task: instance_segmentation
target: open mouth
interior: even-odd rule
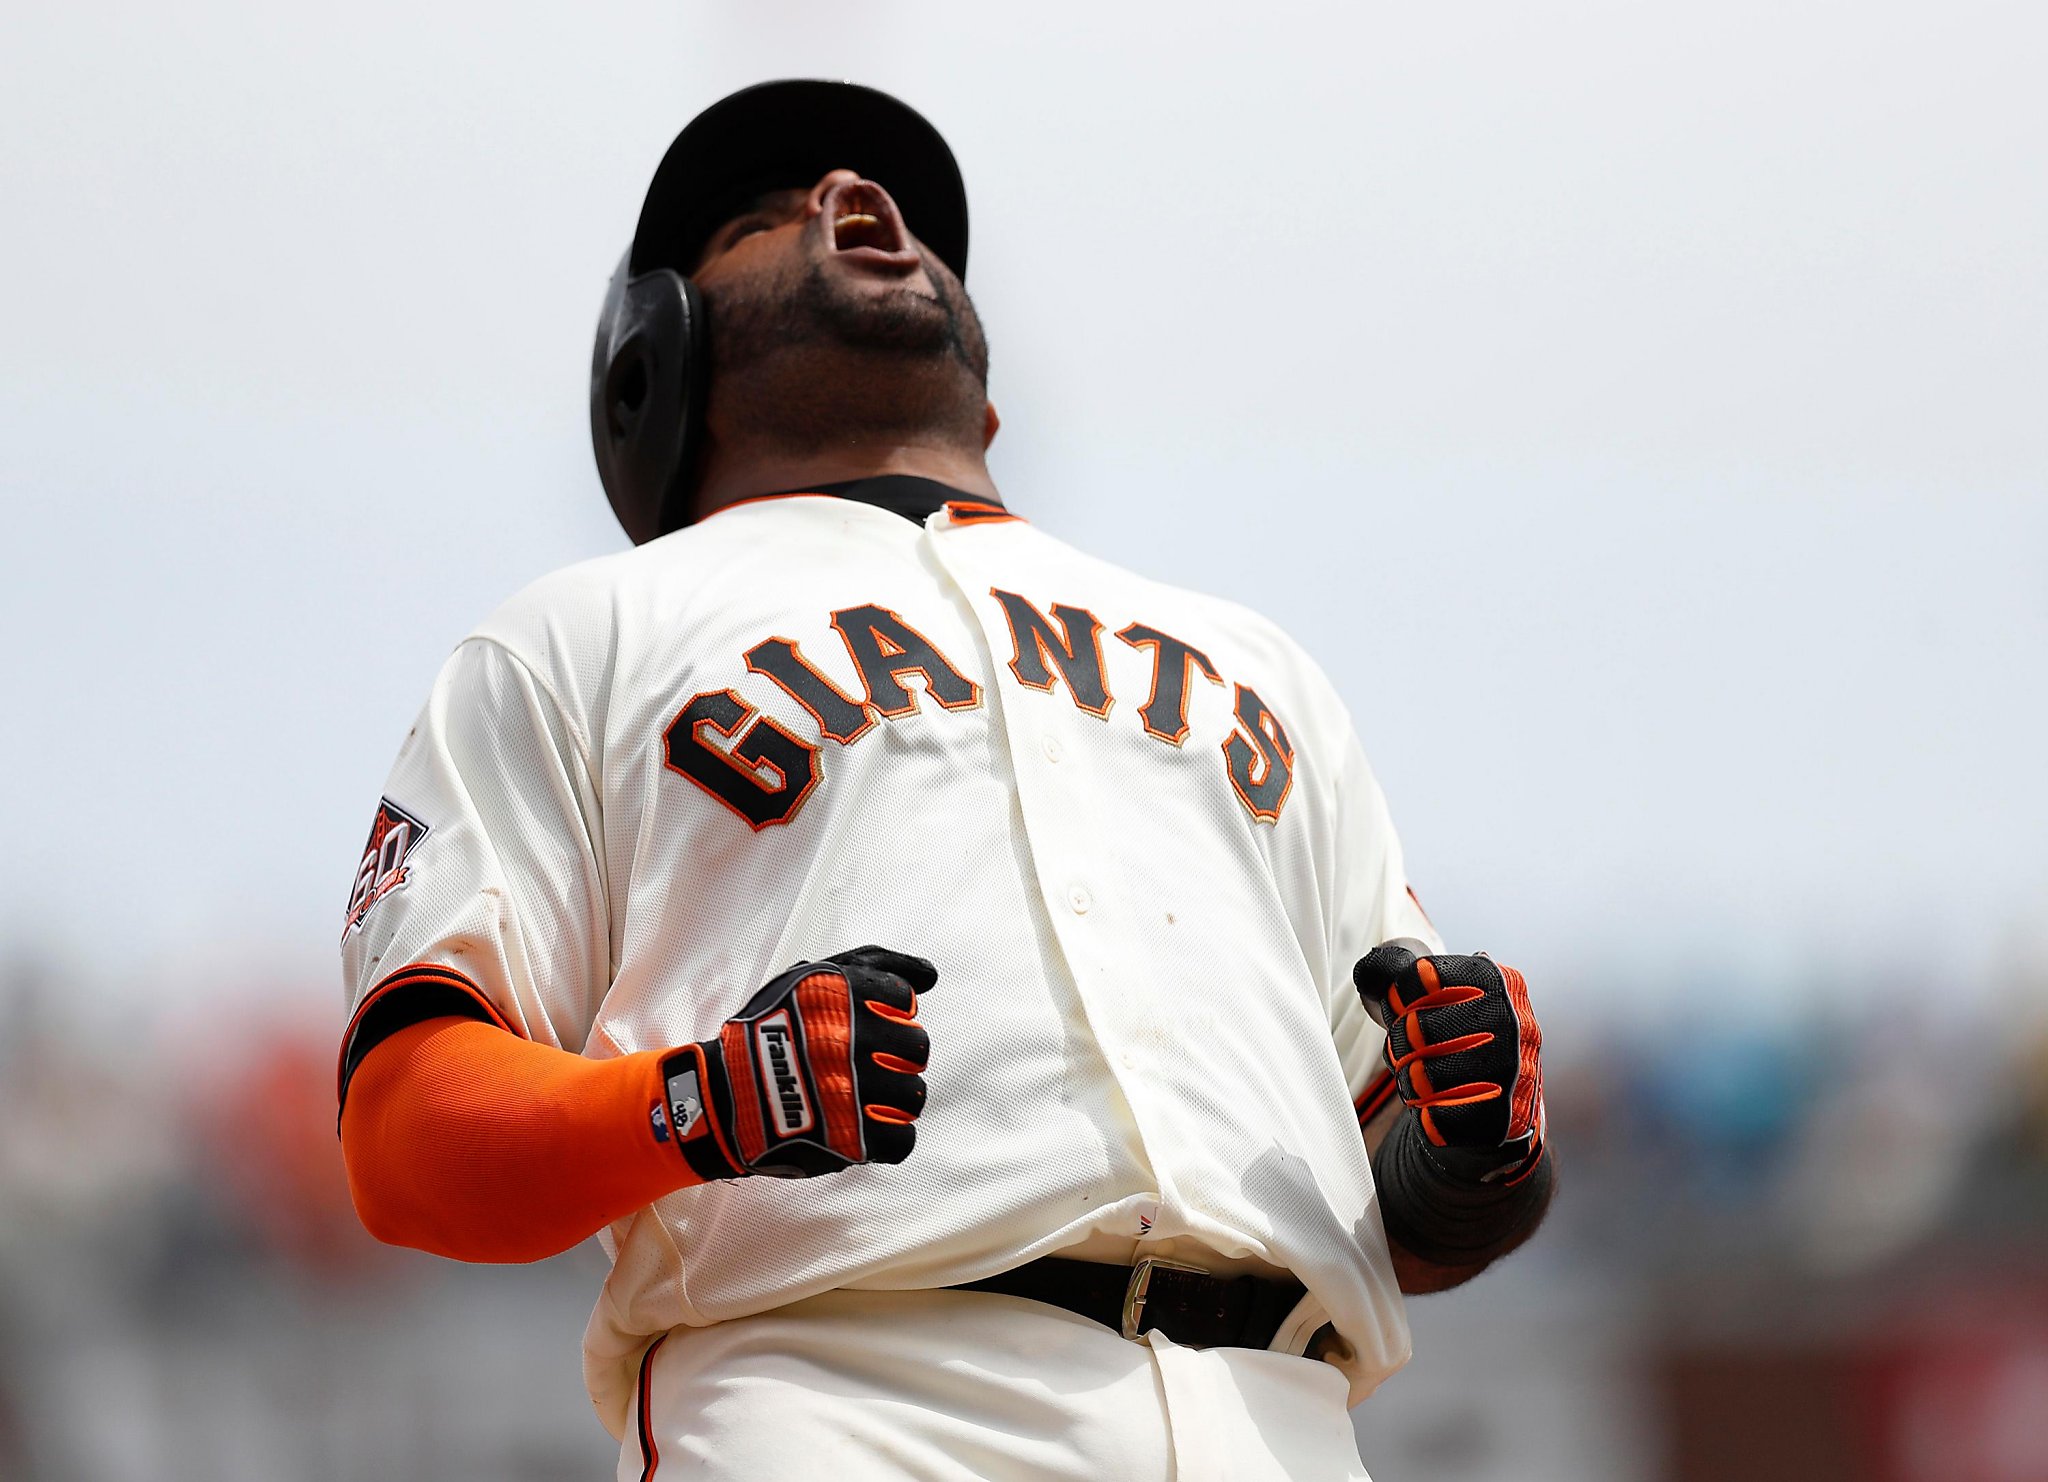
[[[825,204],[825,213],[831,223],[832,245],[836,255],[877,266],[906,270],[918,266],[920,261],[896,205],[883,189],[869,181],[850,182],[836,190]]]
[[[843,251],[857,247],[867,247],[885,251],[895,251],[902,245],[893,225],[875,214],[864,212],[852,212],[841,216],[834,222],[834,244],[836,250]]]

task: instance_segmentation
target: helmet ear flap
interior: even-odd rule
[[[642,337],[634,334],[621,346],[604,373],[603,398],[607,439],[614,450],[631,440],[637,432],[640,418],[646,409],[650,386],[651,355]]]
[[[690,522],[697,460],[701,452],[706,361],[703,302],[694,285],[670,268],[631,275],[629,259],[623,259],[611,280],[597,330],[590,385],[591,430],[598,469],[615,514],[634,544],[643,544]]]

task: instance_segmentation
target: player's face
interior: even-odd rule
[[[882,278],[911,278],[921,275],[924,260],[895,203],[881,185],[864,180],[851,170],[832,170],[812,185],[764,194],[728,221],[710,238],[693,272],[695,277],[742,268],[752,255],[779,245],[773,242],[751,242],[732,261],[720,262],[752,238],[782,234],[784,247],[794,237],[802,248],[836,260],[840,266],[869,272]],[[806,231],[815,235],[812,240],[801,240]]]
[[[917,241],[885,187],[844,168],[828,173],[811,186],[765,194],[714,233],[690,275],[711,303],[714,352],[727,370],[807,346],[951,361],[986,386],[987,353],[981,327],[962,285],[946,266]]]

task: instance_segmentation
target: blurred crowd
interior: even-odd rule
[[[1532,1247],[1460,1292],[1413,1303],[1417,1359],[1356,1414],[1363,1453],[1380,1482],[1750,1481],[2037,1482],[2048,1473],[2048,1020],[2048,981],[2032,980],[1960,1002],[1939,983],[1900,995],[1879,1015],[1838,1009],[1763,1015],[1717,1010],[1711,990],[1665,997],[1690,1007],[1619,1033],[1559,1037],[1546,1075],[1563,1183],[1551,1221]],[[228,1034],[173,1022],[85,1027],[60,967],[18,960],[0,969],[0,1478],[7,1482],[593,1478],[608,1475],[615,1453],[582,1399],[577,1341],[603,1265],[591,1247],[528,1269],[471,1269],[374,1245],[353,1220],[334,1133],[333,1024],[321,1015],[247,1016]]]

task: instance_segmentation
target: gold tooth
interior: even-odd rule
[[[879,218],[875,215],[867,213],[851,213],[838,218],[835,224],[835,229],[850,224],[872,225],[877,223]]]

